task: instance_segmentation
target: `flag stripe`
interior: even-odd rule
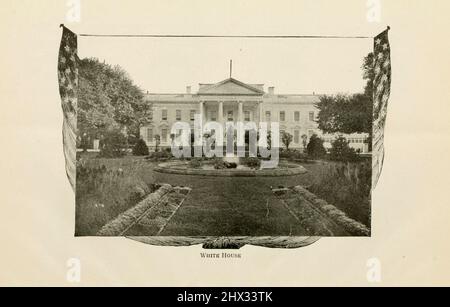
[[[73,189],[75,190],[76,178],[76,148],[77,126],[78,69],[77,42],[77,35],[64,26],[60,46],[58,60],[58,72],[59,90],[61,98],[61,104],[64,116],[63,121],[63,144],[66,166],[66,173]]]
[[[372,189],[374,189],[380,176],[384,161],[384,131],[387,113],[387,106],[390,95],[391,77],[391,66],[390,47],[388,35],[389,29],[374,37],[374,65],[375,75],[373,85],[373,101],[374,105],[373,112],[373,143],[372,150],[373,154],[372,159]]]

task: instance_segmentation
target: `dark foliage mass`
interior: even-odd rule
[[[330,159],[336,161],[340,161],[344,162],[351,161],[355,161],[358,159],[358,155],[354,149],[350,147],[348,141],[343,137],[341,136],[332,142],[332,147],[330,150]]]
[[[105,132],[105,133],[101,141],[100,146],[100,152],[99,156],[106,158],[112,158],[121,157],[126,154],[127,140],[125,136],[121,131],[117,130],[109,130]]]
[[[315,134],[313,135],[312,135],[306,149],[307,151],[308,156],[309,156],[316,159],[324,157],[326,154],[326,149],[325,149],[323,144],[323,140],[320,138]]]
[[[372,135],[373,109],[373,81],[374,77],[373,64],[373,54],[371,53],[364,58],[362,67],[363,73],[363,77],[367,82],[363,93],[359,93],[350,95],[325,95],[320,98],[320,102],[316,105],[319,110],[318,119],[318,128],[327,133],[343,133],[347,134],[356,133],[368,133],[369,137],[367,142],[371,151]]]
[[[138,156],[145,156],[149,155],[149,150],[144,140],[140,139],[139,139],[133,148],[133,155]]]
[[[139,87],[135,85],[126,72],[118,66],[113,67],[98,60],[93,58],[80,60],[79,69],[79,90],[78,113],[78,128],[79,142],[84,144],[90,140],[103,138],[108,130],[120,130],[125,133],[128,141],[133,143],[138,140],[139,130],[139,126],[149,121],[151,112],[151,105],[144,101],[144,96]]]

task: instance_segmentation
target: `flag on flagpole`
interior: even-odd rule
[[[388,37],[389,28],[374,38],[374,70],[373,93],[373,121],[372,172],[372,189],[376,186],[381,172],[384,160],[384,129],[386,120],[388,100],[390,96],[391,78],[391,63],[389,38]]]
[[[76,146],[77,112],[78,88],[78,66],[77,43],[77,35],[62,25],[63,29],[62,37],[60,45],[58,61],[58,73],[59,89],[64,117],[63,122],[63,138],[64,152],[66,164],[66,172],[73,189],[75,188],[76,166]]]

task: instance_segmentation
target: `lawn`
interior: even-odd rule
[[[272,194],[271,187],[303,185],[308,186],[318,195],[347,213],[351,217],[368,225],[370,220],[370,202],[368,197],[362,197],[360,191],[355,189],[354,178],[361,186],[360,174],[355,174],[357,167],[345,171],[344,166],[329,162],[306,164],[302,165],[309,170],[307,174],[289,177],[217,177],[178,175],[158,173],[152,170],[157,163],[148,161],[142,158],[129,156],[118,159],[95,158],[95,154],[79,154],[85,169],[104,170],[94,172],[90,175],[82,174],[77,178],[76,215],[76,235],[94,235],[105,224],[136,204],[143,197],[142,190],[147,194],[154,190],[153,183],[165,183],[190,187],[192,190],[189,196],[165,228],[161,235],[196,236],[247,235],[252,236],[311,235],[286,208],[284,204]],[[139,235],[152,235],[152,233],[143,233]],[[322,181],[326,187],[321,187]]]

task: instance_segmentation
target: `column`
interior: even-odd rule
[[[218,105],[218,122],[222,124],[223,122],[223,103],[221,100]]]
[[[238,120],[241,122],[243,122],[243,102],[241,101],[239,101],[238,108]]]

